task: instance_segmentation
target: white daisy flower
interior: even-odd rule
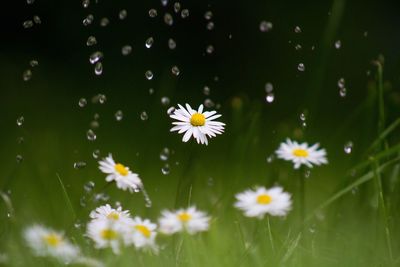
[[[273,216],[284,216],[288,213],[291,208],[291,197],[289,193],[284,192],[281,187],[274,187],[270,189],[266,189],[265,187],[259,187],[254,190],[249,189],[243,192],[236,195],[237,202],[233,205],[237,208],[244,211],[245,216],[250,217],[254,217],[263,218],[265,214],[269,214]]]
[[[94,241],[96,248],[100,249],[110,247],[115,254],[119,254],[123,239],[124,236],[129,233],[129,226],[126,224],[118,221],[114,221],[107,219],[94,219],[88,223],[87,228],[87,236]]]
[[[190,139],[192,135],[196,139],[197,143],[205,144],[208,145],[208,141],[207,136],[210,138],[223,133],[225,124],[214,120],[222,116],[215,111],[209,111],[203,112],[203,105],[200,105],[197,111],[191,108],[189,104],[186,104],[186,109],[181,105],[178,104],[179,108],[175,110],[173,114],[170,117],[179,121],[171,123],[176,126],[171,128],[170,132],[176,131],[180,134],[184,133],[182,141],[186,142]]]
[[[91,219],[105,219],[110,220],[116,222],[124,222],[128,223],[131,219],[130,216],[130,212],[127,210],[123,211],[121,206],[116,209],[113,208],[108,204],[101,206],[92,211],[89,215]]]
[[[70,262],[79,256],[80,252],[79,248],[72,244],[65,238],[63,233],[38,225],[35,225],[28,228],[24,231],[24,237],[27,242],[28,246],[32,249],[35,255],[40,256],[48,256],[56,258],[64,262]]]
[[[147,219],[142,219],[139,217],[135,217],[129,225],[130,229],[130,234],[125,235],[125,244],[133,244],[137,248],[150,248],[157,252],[157,247],[155,243],[155,240],[157,233],[156,231],[157,225],[153,223]]]
[[[141,180],[138,175],[138,174],[131,172],[129,168],[120,163],[116,163],[110,153],[109,156],[99,162],[99,168],[102,172],[108,174],[105,181],[110,182],[115,181],[118,188],[125,190],[129,190],[130,192],[137,191],[143,186]]]
[[[160,232],[167,234],[173,234],[177,232],[186,231],[190,234],[194,234],[198,232],[206,231],[209,227],[209,223],[210,219],[205,212],[199,211],[194,207],[190,207],[187,209],[180,209],[176,211],[170,211],[166,210],[162,212],[162,216],[159,221]]]
[[[328,162],[325,149],[319,149],[319,143],[313,145],[313,146],[309,147],[307,143],[302,143],[300,144],[295,141],[291,141],[290,139],[287,139],[286,142],[281,143],[280,146],[276,152],[277,156],[282,159],[294,162],[294,168],[297,169],[302,165],[306,165],[307,167],[311,168],[315,165],[327,164]]]

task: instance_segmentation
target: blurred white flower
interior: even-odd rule
[[[74,245],[67,240],[65,238],[63,233],[38,225],[34,225],[24,230],[24,237],[27,242],[27,245],[31,248],[35,255],[40,256],[48,256],[53,257],[59,260],[67,263],[72,262],[75,258],[79,256],[80,252],[79,248]]]
[[[254,190],[249,189],[243,192],[236,195],[237,202],[233,205],[237,208],[243,211],[245,216],[250,217],[254,217],[263,218],[265,214],[269,214],[273,216],[285,216],[290,211],[292,202],[290,194],[283,191],[282,187],[274,187],[270,189],[266,189],[265,187],[259,187]]]
[[[203,105],[200,105],[197,111],[191,108],[189,104],[186,104],[186,109],[181,105],[178,104],[179,108],[175,110],[173,114],[170,117],[179,121],[171,123],[176,126],[171,128],[170,132],[176,131],[180,134],[185,133],[182,140],[183,142],[187,142],[192,136],[196,139],[197,143],[205,144],[208,145],[208,141],[207,136],[210,138],[223,133],[225,124],[214,120],[222,116],[215,111],[209,111],[203,112]]]
[[[156,231],[157,225],[153,223],[147,219],[143,219],[139,217],[135,217],[129,225],[130,229],[130,233],[124,236],[125,242],[127,245],[132,244],[137,248],[142,248],[144,249],[149,248],[156,252],[158,249],[155,243],[155,240],[157,233]]]
[[[194,234],[198,232],[207,231],[209,227],[209,221],[210,219],[205,212],[199,211],[194,207],[190,207],[187,209],[180,209],[176,211],[170,211],[166,210],[162,212],[162,216],[159,220],[159,224],[160,232],[167,234],[172,234],[183,231],[186,231],[190,234]]]
[[[313,145],[313,146],[309,147],[307,143],[302,143],[300,144],[295,141],[291,141],[290,139],[287,139],[286,142],[281,143],[280,146],[276,152],[277,156],[282,159],[294,162],[294,168],[297,169],[302,165],[306,165],[307,167],[311,168],[315,165],[327,164],[328,162],[326,157],[326,153],[325,149],[319,149],[319,143]]]
[[[118,188],[125,190],[129,190],[130,192],[137,191],[142,187],[142,182],[138,175],[138,174],[131,172],[129,168],[120,163],[116,163],[110,153],[109,156],[99,162],[99,168],[103,173],[108,174],[105,181],[110,182],[115,181]]]
[[[110,247],[115,254],[119,254],[122,244],[124,235],[129,234],[129,227],[127,224],[102,218],[104,219],[95,219],[89,222],[87,226],[87,236],[94,241],[95,247],[100,249],[102,248],[106,248]]]
[[[130,214],[128,210],[123,211],[121,206],[116,209],[113,208],[108,204],[105,205],[101,206],[92,211],[89,216],[93,219],[105,219],[110,220],[116,222],[123,222],[128,223],[131,221]]]

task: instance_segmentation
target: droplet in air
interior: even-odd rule
[[[204,17],[206,20],[210,20],[212,17],[213,16],[212,11],[206,11],[204,15]]]
[[[296,44],[295,46],[295,50],[301,50],[302,48],[302,46],[300,44]]]
[[[22,155],[17,155],[16,158],[16,162],[18,163],[20,163],[24,160],[23,159]]]
[[[114,115],[116,120],[119,121],[121,121],[123,118],[123,112],[120,110],[118,110]]]
[[[183,18],[187,18],[189,15],[189,10],[187,9],[183,9],[181,12],[181,17]]]
[[[206,95],[210,95],[210,91],[211,91],[210,87],[206,86],[204,86],[203,89],[203,94]]]
[[[351,154],[353,149],[353,143],[350,141],[348,141],[344,146],[344,152],[347,154]]]
[[[267,163],[272,163],[275,158],[275,156],[276,155],[272,154],[266,158]]]
[[[145,73],[145,76],[147,80],[152,80],[154,76],[152,71],[151,70],[147,70]]]
[[[204,106],[208,108],[211,108],[215,106],[215,103],[209,98],[208,98],[204,100]]]
[[[34,15],[33,18],[34,23],[39,24],[41,24],[41,20],[39,16],[38,15]]]
[[[206,48],[207,55],[208,54],[212,54],[214,51],[214,46],[210,45],[209,44]]]
[[[169,164],[166,163],[161,169],[162,174],[164,175],[168,175],[170,173],[170,169]]]
[[[99,158],[100,154],[100,150],[98,149],[97,149],[93,151],[92,154],[93,158],[95,159]]]
[[[154,89],[153,88],[149,88],[149,93],[150,95],[154,94]]]
[[[164,106],[168,106],[170,103],[170,99],[167,97],[165,96],[161,98],[161,104]]]
[[[93,53],[92,53],[89,58],[89,62],[92,64],[95,64],[96,63],[103,58],[103,53],[101,51],[97,51]]]
[[[26,3],[29,4],[29,5],[34,3],[36,1],[34,0],[26,0]]]
[[[146,41],[145,43],[145,47],[147,48],[151,48],[154,42],[154,38],[153,37],[149,37]]]
[[[103,72],[103,66],[101,62],[97,62],[94,68],[94,71],[96,75],[101,75]]]
[[[101,27],[105,27],[108,26],[110,22],[108,18],[107,17],[103,17],[100,21],[100,25]]]
[[[345,79],[344,78],[340,78],[337,83],[338,87],[340,88],[344,88],[345,86]]]
[[[167,113],[168,115],[172,115],[174,113],[175,109],[175,107],[171,106],[173,107],[168,108]]]
[[[175,2],[174,5],[174,12],[177,13],[179,12],[181,8],[181,4],[179,2]]]
[[[95,36],[89,36],[86,42],[87,47],[88,46],[92,46],[97,44],[97,40]]]
[[[89,129],[86,134],[88,140],[91,141],[95,141],[97,137],[93,130],[91,129]]]
[[[155,18],[158,14],[157,10],[155,9],[150,9],[148,13],[151,18]]]
[[[82,169],[86,167],[87,166],[86,162],[82,161],[78,161],[80,162],[75,162],[73,165],[74,169]]]
[[[84,26],[88,26],[88,25],[92,24],[93,20],[94,20],[94,16],[91,14],[88,15],[84,18],[82,23],[83,23]]]
[[[84,98],[80,98],[78,103],[79,107],[83,108],[84,107],[87,105],[87,100]]]
[[[39,62],[36,60],[31,60],[29,63],[29,64],[31,67],[35,67],[39,65]]]
[[[305,121],[307,117],[306,116],[306,112],[302,112],[299,117],[301,121]]]
[[[169,13],[165,13],[164,17],[164,21],[167,25],[172,26],[174,21],[173,22],[173,18],[171,14]]]
[[[23,79],[23,81],[29,81],[32,77],[32,71],[29,69],[28,69],[24,71],[22,75]]]
[[[172,74],[176,76],[178,76],[180,74],[180,70],[177,66],[173,66],[171,69]]]
[[[347,89],[344,87],[342,88],[340,88],[339,91],[339,95],[342,97],[346,97],[347,93]]]
[[[302,31],[300,27],[299,26],[295,26],[294,31],[296,33],[301,33]]]
[[[24,121],[24,118],[25,117],[21,116],[17,118],[16,123],[18,127],[19,125],[19,127],[23,125]]]
[[[82,5],[84,8],[88,8],[90,4],[90,0],[82,0]]]
[[[122,20],[126,19],[127,15],[127,11],[124,9],[120,11],[119,14],[119,19]]]
[[[340,40],[337,40],[334,45],[336,49],[340,49],[342,44]]]
[[[125,56],[129,55],[132,51],[132,47],[130,45],[126,45],[122,47],[121,50],[122,55]]]
[[[168,4],[168,0],[161,0],[161,4],[164,6],[167,6]]]
[[[272,92],[274,88],[272,83],[268,82],[265,84],[265,89],[266,93],[271,93]]]
[[[98,94],[98,101],[100,104],[104,104],[106,101],[107,100],[106,95],[102,94]],[[100,117],[99,116],[96,112],[95,116],[94,120],[95,118],[96,120]]]
[[[31,28],[34,24],[32,20],[27,20],[23,22],[23,27],[26,29]]]
[[[143,121],[149,120],[148,119],[148,115],[146,111],[142,111],[140,115],[140,119]]]
[[[24,137],[20,136],[22,137],[18,137],[17,139],[17,143],[19,144],[23,144],[25,140]]]
[[[95,185],[96,184],[92,181],[89,181],[83,185],[85,186],[83,187],[85,192],[89,193],[90,192],[94,189]]]
[[[171,37],[168,41],[168,45],[169,49],[174,50],[176,47],[176,43]]]
[[[299,63],[297,67],[298,71],[302,71],[301,72],[305,71],[305,65],[303,63]]]
[[[260,31],[263,32],[269,32],[271,29],[272,31],[273,25],[271,22],[266,21],[261,21],[259,27]]]
[[[274,93],[272,92],[269,93],[268,92],[265,98],[267,103],[272,103],[275,99]]]
[[[165,149],[164,147],[160,153],[160,160],[162,161],[166,161],[168,160],[170,155],[170,151],[169,148],[165,147]]]

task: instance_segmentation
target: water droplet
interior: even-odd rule
[[[208,22],[206,26],[207,30],[213,30],[215,26],[214,22],[210,21],[211,22]]]
[[[170,169],[169,164],[165,164],[161,169],[162,174],[164,175],[168,175],[170,173]]]
[[[181,17],[183,18],[187,18],[189,15],[189,10],[187,9],[183,9],[181,12]]]
[[[150,208],[152,206],[152,202],[147,192],[144,188],[143,185],[140,189],[142,192],[144,199],[145,203],[145,207],[148,208]]]
[[[272,163],[275,158],[275,156],[276,155],[272,154],[271,155],[267,157],[266,161],[268,162],[266,163]]]
[[[173,107],[168,108],[167,113],[168,115],[172,115],[174,113],[175,109],[175,107],[171,106]]]
[[[355,195],[358,193],[358,187],[356,186],[357,187],[353,187],[351,191],[352,194]]]
[[[272,91],[271,93],[267,93],[266,97],[265,98],[267,103],[272,103],[275,99],[274,93]]]
[[[94,16],[91,14],[90,14],[85,17],[87,18],[84,18],[82,23],[83,23],[84,26],[88,26],[88,25],[92,24],[93,20],[94,20]]]
[[[99,158],[100,154],[100,151],[101,150],[97,149],[93,151],[92,155],[94,159],[95,159]]]
[[[87,164],[85,163],[87,162],[80,161],[79,162],[75,162],[73,165],[74,169],[81,169],[85,168]]]
[[[207,11],[206,13],[205,11],[204,17],[206,20],[210,20],[211,19],[213,15],[212,11]]]
[[[21,116],[19,117],[18,117],[16,121],[17,125],[18,126],[22,126],[24,122],[24,118],[25,117]]]
[[[26,0],[26,3],[29,5],[34,3],[36,1],[34,0]]]
[[[154,42],[154,38],[153,37],[149,37],[146,41],[145,43],[145,47],[147,48],[151,48]]]
[[[342,97],[346,97],[347,93],[347,89],[344,87],[342,88],[340,88],[339,91],[339,95]]]
[[[345,79],[344,78],[340,78],[337,83],[338,87],[340,88],[344,88],[345,86]]]
[[[147,80],[152,80],[154,76],[152,71],[151,70],[147,70],[145,73],[145,76]]]
[[[261,21],[259,27],[260,31],[263,32],[269,32],[271,29],[272,31],[273,25],[271,22],[266,21]]]
[[[119,110],[115,113],[115,117],[117,121],[121,121],[123,118],[123,112],[120,110]]]
[[[107,100],[106,95],[102,94],[98,94],[97,96],[97,100],[100,104],[104,104],[106,101]],[[99,114],[96,113],[94,117],[95,121],[96,120],[99,118]]]
[[[95,202],[104,201],[108,201],[110,197],[107,194],[103,193],[99,193],[94,196],[94,200]]]
[[[97,40],[95,36],[89,36],[86,42],[86,45],[89,46],[93,46],[93,45],[97,44]]]
[[[97,129],[99,126],[99,122],[95,120],[94,120],[90,122],[90,128],[93,129]]]
[[[300,71],[302,72],[305,71],[305,65],[303,63],[299,63],[297,68],[299,72]]]
[[[89,129],[86,134],[88,140],[91,141],[95,141],[97,137],[93,130],[91,129]]]
[[[126,19],[127,15],[127,10],[124,9],[120,11],[119,14],[119,19],[122,20]]]
[[[173,22],[173,18],[171,14],[169,13],[165,13],[164,17],[164,21],[167,25],[172,26],[174,21]]]
[[[161,98],[161,104],[164,106],[168,106],[170,103],[170,99],[167,97],[165,96]]]
[[[300,44],[296,44],[295,46],[295,50],[301,50],[302,48],[302,46]]]
[[[294,29],[294,32],[297,33],[301,33],[302,31],[300,27],[298,26],[297,25]]]
[[[155,9],[150,9],[148,13],[151,18],[155,18],[158,14],[157,10]]]
[[[341,41],[339,40],[337,40],[334,45],[336,49],[340,49],[342,44],[341,45]]]
[[[212,54],[214,51],[214,46],[210,45],[208,45],[206,49],[206,51],[208,54]]]
[[[28,69],[24,71],[22,75],[23,79],[23,81],[29,81],[32,77],[32,71],[29,69]]]
[[[87,104],[87,100],[84,98],[80,98],[78,102],[79,107],[81,107],[81,108],[86,106]]]
[[[39,65],[39,62],[38,61],[33,59],[33,61],[32,59],[29,63],[31,67],[35,67]]]
[[[127,56],[127,55],[131,54],[132,50],[132,47],[130,45],[126,45],[121,48],[121,52],[123,56]]]
[[[16,158],[16,162],[18,163],[20,163],[24,160],[23,159],[22,155],[17,155]]]
[[[160,154],[160,160],[165,161],[167,161],[168,160],[170,155],[170,151],[169,148],[165,147],[166,148],[163,148]]]
[[[174,50],[176,48],[176,44],[175,39],[174,41],[171,37],[168,41],[168,45],[169,49]]]
[[[84,187],[84,191],[88,192],[87,193],[91,192],[94,188],[95,187],[95,183],[92,181],[88,181],[88,182],[84,184],[83,189]]]
[[[90,4],[90,0],[82,0],[82,5],[84,8],[88,8]]]
[[[350,141],[348,141],[344,146],[344,152],[347,154],[351,154],[353,149],[353,143]]]
[[[266,93],[271,93],[272,92],[274,88],[272,83],[268,82],[265,84],[265,89]]]
[[[31,28],[34,24],[32,20],[27,20],[23,22],[23,27],[26,29]]]
[[[41,20],[39,16],[38,15],[34,15],[33,18],[34,23],[39,24],[41,24]]]
[[[143,121],[149,120],[148,119],[148,115],[146,111],[142,111],[140,115],[140,119]]]
[[[101,97],[102,100],[102,105],[106,100],[106,96],[102,94],[100,94],[96,96],[96,100],[93,102],[98,102]],[[97,113],[95,113],[93,117],[95,119],[93,120],[98,120],[100,117],[101,116]]]
[[[17,140],[17,144],[23,144],[25,140],[24,137],[20,136],[22,137],[18,137]]]
[[[311,172],[311,170],[310,169],[306,169],[304,172],[304,177],[306,178],[310,178]]]
[[[92,53],[89,58],[89,62],[92,64],[95,64],[96,63],[103,58],[103,53],[101,51],[97,51],[93,53]]]
[[[168,0],[161,0],[161,3],[163,6],[167,6],[168,2]]]
[[[77,229],[81,229],[82,228],[82,224],[80,220],[78,220],[74,223],[74,227]]]
[[[172,74],[176,76],[178,76],[180,73],[180,71],[178,67],[177,66],[173,66],[171,69]]]
[[[107,17],[103,17],[100,21],[100,25],[101,27],[105,27],[108,26],[110,22],[108,18]]]
[[[149,93],[150,95],[154,94],[154,89],[153,88],[149,88]]]
[[[363,34],[364,37],[367,37],[368,35],[368,31],[365,31]]]
[[[210,93],[211,89],[207,86],[204,86],[203,89],[203,94],[206,95],[210,95]]]
[[[175,2],[177,3],[174,3],[174,11],[175,13],[179,13],[179,12],[181,8],[181,4],[179,2]]]
[[[94,68],[94,71],[96,75],[101,75],[103,71],[103,66],[101,62],[97,62]]]
[[[305,121],[306,119],[306,113],[304,112],[299,115],[301,116],[299,116],[301,121]]]
[[[86,197],[84,196],[83,195],[80,199],[80,203],[79,201],[80,205],[80,206],[85,207],[87,203],[86,202]]]
[[[204,100],[204,106],[208,108],[211,108],[215,106],[215,103],[209,98],[208,98]]]

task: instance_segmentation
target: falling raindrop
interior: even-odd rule
[[[125,56],[129,55],[132,51],[132,47],[130,45],[126,45],[122,47],[121,50],[122,55]]]
[[[299,44],[296,44],[295,47],[296,50],[301,50],[302,48],[303,47]]]
[[[175,109],[175,107],[170,107],[169,109],[168,107],[167,113],[168,115],[172,115],[174,113]]]
[[[163,6],[167,6],[168,2],[168,0],[161,0],[161,3]]]
[[[91,121],[90,126],[90,128],[95,129],[99,127],[99,122],[95,120],[93,121]]]
[[[206,20],[210,20],[212,17],[213,16],[212,11],[207,11],[206,13],[205,11],[204,17]]]
[[[29,64],[31,67],[35,67],[39,65],[39,62],[36,60],[31,60],[29,63]]]
[[[150,95],[154,94],[154,89],[153,88],[149,88],[149,93]]]
[[[166,163],[161,169],[162,174],[164,175],[168,175],[170,173],[170,169],[169,164]]]
[[[270,92],[269,94],[268,92],[265,98],[267,103],[272,103],[274,101],[275,97],[273,92]]]
[[[94,71],[96,75],[101,75],[103,71],[103,66],[101,62],[97,62],[94,68]]]
[[[214,51],[214,46],[210,45],[208,45],[206,49],[206,51],[208,54],[212,54]]]
[[[103,58],[103,53],[101,51],[97,51],[93,53],[92,53],[89,58],[89,62],[92,64],[95,64],[96,63]]]
[[[215,103],[210,99],[208,98],[204,100],[204,106],[208,108],[211,108],[215,106]]]
[[[311,174],[311,173],[310,169],[306,169],[304,172],[304,176],[305,178],[309,178]]]
[[[269,82],[268,81],[265,85],[265,89],[266,93],[271,93],[272,92],[274,88],[273,89],[273,84]]]
[[[74,223],[74,227],[77,229],[81,229],[82,228],[82,224],[80,220],[78,220]]]
[[[92,46],[97,44],[97,40],[95,36],[89,36],[86,42],[87,47],[88,46]]]
[[[73,165],[74,169],[81,169],[85,168],[87,164],[85,163],[87,162],[81,161],[77,162],[76,161]]]
[[[101,150],[97,149],[93,151],[92,155],[94,159],[97,159],[100,155],[100,151]]]
[[[18,127],[19,125],[19,127],[23,125],[24,121],[24,117],[23,116],[19,116],[21,117],[18,117],[16,121],[17,125]]]
[[[338,87],[340,88],[344,88],[345,86],[345,79],[344,78],[340,78],[337,83]]]
[[[301,33],[302,31],[300,27],[298,26],[297,25],[294,29],[294,32],[297,33]]]
[[[36,1],[34,0],[26,0],[27,4],[29,4],[29,5],[34,3]]]
[[[96,184],[92,181],[87,181],[89,182],[85,183],[83,189],[84,187],[85,192],[89,193],[90,192],[94,189],[95,185]]]
[[[187,18],[189,15],[189,10],[187,9],[183,9],[181,12],[181,17],[183,18]]]
[[[347,154],[351,154],[353,149],[353,143],[350,141],[348,141],[344,146],[344,152]]]
[[[160,160],[162,161],[166,161],[168,160],[170,155],[170,151],[169,148],[165,147],[166,148],[163,148],[160,154]]]
[[[214,26],[214,22],[210,21],[209,24],[208,22],[206,28],[209,30],[213,30],[215,25]]]
[[[90,4],[90,0],[82,0],[82,5],[84,8],[88,8]]]
[[[272,163],[275,158],[275,156],[276,155],[272,154],[271,155],[267,157],[266,161],[268,162],[266,163]]]
[[[164,21],[167,25],[172,26],[174,21],[173,22],[173,18],[171,14],[169,13],[165,13],[164,17]]]
[[[152,71],[151,70],[147,70],[145,73],[145,76],[147,80],[152,80],[154,76]]]
[[[95,141],[97,137],[93,130],[91,129],[89,129],[86,134],[88,140],[91,141]]]
[[[98,94],[98,101],[100,104],[104,104],[105,103],[107,99],[105,95],[103,94]],[[96,121],[99,117],[99,116],[96,112],[95,117]]]
[[[145,43],[145,47],[147,48],[151,48],[154,42],[154,38],[153,37],[149,37],[146,41]]]
[[[81,108],[86,106],[87,104],[87,100],[84,98],[80,98],[78,104],[80,108],[81,106]]]
[[[123,112],[120,110],[118,110],[114,115],[116,120],[119,121],[121,121],[123,118]]]
[[[300,117],[301,122],[302,121],[305,121],[307,117],[306,116],[306,112],[302,112],[299,117]]]
[[[165,96],[161,98],[161,104],[164,106],[168,106],[170,103],[170,99],[167,97]]]
[[[272,31],[273,25],[271,22],[266,21],[261,21],[259,27],[260,31],[263,32],[269,32],[271,29]]]
[[[344,87],[342,88],[340,88],[339,91],[339,95],[342,97],[346,97],[347,93],[347,89]]]
[[[146,111],[142,111],[140,115],[140,119],[143,121],[149,120],[148,119],[148,115]]]
[[[337,40],[334,45],[336,49],[340,49],[342,44],[340,40]]]
[[[142,185],[140,189],[138,189],[142,192],[144,199],[145,203],[145,207],[150,208],[152,206],[152,202],[147,192]]]
[[[24,141],[24,137],[20,136],[22,137],[18,137],[17,139],[17,143],[19,144],[23,144],[25,140]]]
[[[31,28],[34,24],[32,20],[27,20],[23,22],[23,27],[26,29]]]
[[[94,16],[91,14],[90,14],[85,17],[87,18],[84,18],[83,23],[84,26],[88,26],[88,25],[92,24],[93,20],[94,20]]]
[[[169,49],[174,50],[176,47],[176,43],[171,37],[168,41],[168,45]]]
[[[94,196],[94,200],[95,202],[104,201],[108,201],[110,197],[107,194],[103,193],[99,193]]]
[[[127,15],[127,11],[124,9],[120,11],[119,14],[119,19],[122,20],[126,19]]]
[[[29,69],[28,69],[24,71],[22,75],[24,81],[29,81],[32,77],[32,71]]]
[[[34,23],[39,24],[41,24],[41,20],[39,16],[38,15],[34,15],[33,18]]]
[[[80,206],[85,207],[87,203],[86,202],[86,197],[84,196],[83,195],[80,199],[79,204],[80,202]]]
[[[207,86],[204,86],[203,89],[203,94],[206,95],[210,95],[210,93],[211,89]]]
[[[23,159],[22,155],[17,155],[16,158],[16,162],[18,163],[20,163],[24,160]]]
[[[180,70],[177,66],[173,66],[171,69],[172,74],[176,76],[178,76],[180,74]]]
[[[158,14],[156,9],[150,9],[148,13],[151,18],[155,18]]]
[[[299,72],[300,71],[302,72],[305,71],[305,65],[303,63],[299,63],[297,68]]]
[[[107,17],[103,17],[100,21],[100,25],[101,27],[105,27],[108,26],[110,22],[108,18]]]
[[[179,13],[179,12],[181,8],[181,4],[179,2],[175,2],[177,3],[174,3],[174,11],[175,13]]]

